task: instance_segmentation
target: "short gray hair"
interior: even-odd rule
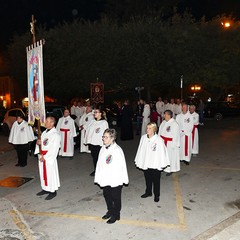
[[[117,137],[117,133],[115,129],[106,129],[104,132],[104,134],[107,133],[109,134],[110,138],[114,139],[112,140],[115,141]]]

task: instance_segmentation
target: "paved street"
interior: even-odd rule
[[[239,117],[220,121],[207,120],[204,126],[200,126],[200,153],[198,157],[193,157],[189,167],[181,163],[181,171],[168,178],[162,173],[161,188],[161,198],[159,203],[154,203],[153,198],[141,199],[140,195],[144,193],[145,189],[144,177],[142,172],[134,167],[134,160],[139,140],[138,136],[133,141],[117,142],[123,149],[126,156],[130,181],[129,186],[123,188],[121,220],[112,225],[108,225],[100,217],[106,213],[106,208],[101,189],[93,183],[93,178],[88,175],[94,170],[90,154],[80,154],[76,149],[74,159],[59,158],[59,166],[61,187],[56,198],[48,202],[42,197],[37,197],[36,193],[41,190],[39,181],[37,159],[31,155],[28,160],[28,166],[24,168],[18,168],[14,166],[16,162],[16,153],[9,148],[6,137],[0,135],[0,180],[12,176],[30,177],[34,179],[17,188],[0,187],[0,239],[13,239],[88,240],[102,239],[109,240],[139,240],[143,239],[154,240],[158,239],[169,240],[217,240],[240,239],[240,191],[239,187],[240,179],[240,137]]]

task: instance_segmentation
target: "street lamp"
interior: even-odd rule
[[[181,88],[181,102],[183,98],[183,75],[181,75],[180,90]]]
[[[221,22],[221,25],[226,28],[229,28],[231,25],[232,24],[228,21],[224,22]]]
[[[201,90],[201,86],[197,85],[193,85],[192,87],[191,85],[191,90],[195,92],[200,91]]]

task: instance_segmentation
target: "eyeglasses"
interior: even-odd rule
[[[108,139],[110,137],[106,136],[102,136],[102,139]]]

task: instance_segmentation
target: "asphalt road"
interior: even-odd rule
[[[161,198],[159,203],[154,203],[153,198],[141,199],[140,195],[144,193],[145,187],[143,173],[134,167],[134,158],[140,137],[136,137],[133,141],[117,142],[123,149],[126,156],[130,181],[129,186],[123,188],[121,220],[112,225],[108,225],[100,217],[106,213],[106,208],[101,189],[93,183],[93,178],[88,175],[92,172],[92,161],[89,154],[79,154],[76,149],[74,160],[59,158],[59,166],[61,187],[56,198],[48,202],[42,197],[37,197],[36,193],[41,190],[39,181],[37,159],[29,156],[28,166],[24,168],[15,168],[16,158],[15,151],[10,151],[0,154],[0,180],[12,176],[19,176],[34,179],[17,188],[0,187],[0,239],[34,239],[93,240],[97,239],[114,240],[125,240],[129,239],[138,240],[143,239],[154,240],[158,239],[169,240],[212,239],[221,239],[219,238],[210,238],[222,230],[216,230],[215,226],[238,214],[240,206],[240,191],[239,187],[240,177],[240,143],[239,138],[240,134],[239,117],[220,121],[208,120],[199,128],[200,140],[200,155],[193,158],[189,166],[182,164],[180,172],[170,177],[162,175],[161,188]],[[240,239],[240,233],[234,230],[233,239]],[[215,229],[215,233],[204,238],[203,234]],[[7,140],[0,135],[0,142]],[[231,239],[225,235],[222,239]]]

